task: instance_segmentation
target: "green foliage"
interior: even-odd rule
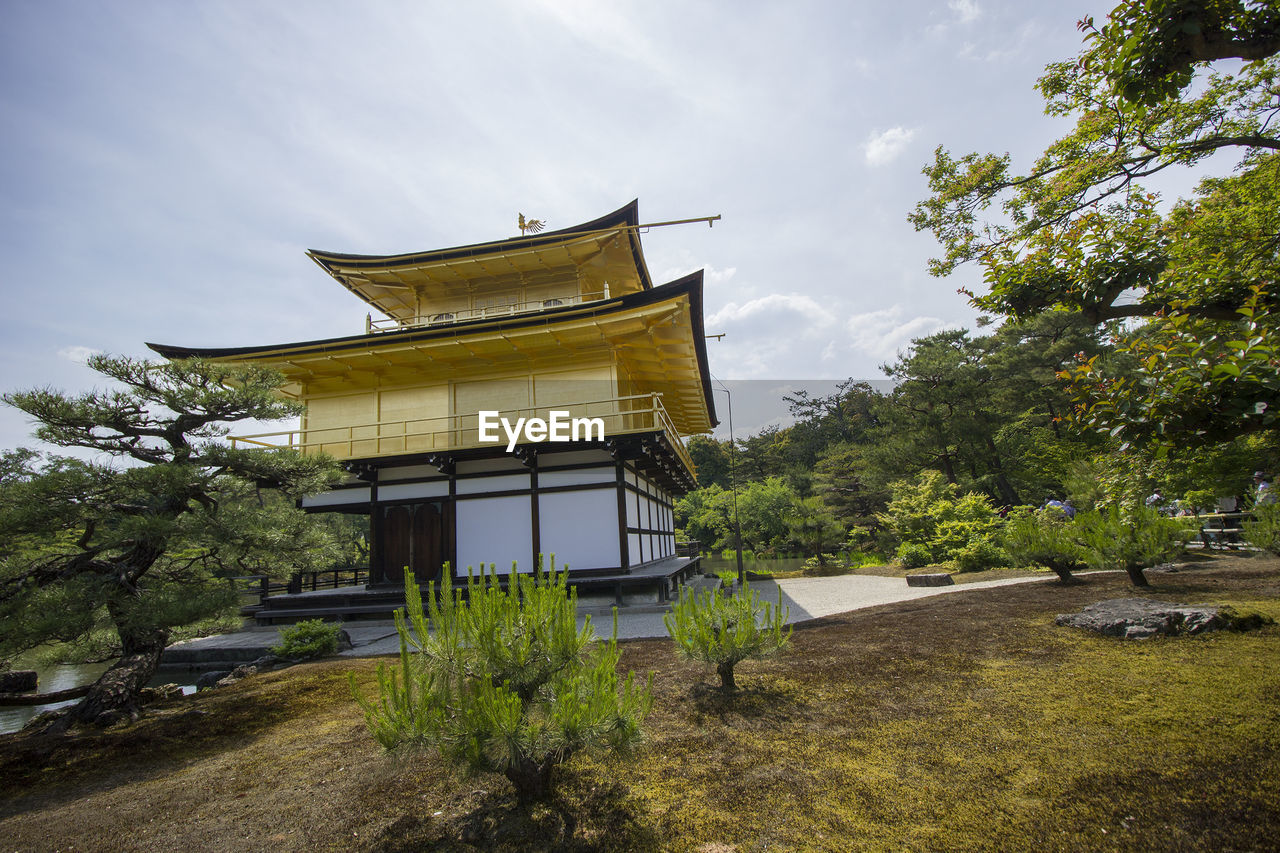
[[[1201,514],[1214,512],[1216,508],[1217,494],[1213,489],[1192,489],[1184,493],[1182,500],[1188,509],[1196,514]]]
[[[712,485],[695,490],[676,500],[673,512],[675,525],[685,538],[695,540],[706,550],[715,552],[733,544],[734,540],[733,505],[733,494],[717,485]]]
[[[1143,570],[1170,560],[1179,553],[1193,534],[1189,520],[1167,517],[1149,508],[1137,506],[1113,506],[1106,509],[1077,515],[1073,525],[1084,551],[1084,558],[1089,567],[1096,570],[1124,569],[1136,585],[1147,586]]]
[[[1244,522],[1242,526],[1245,538],[1251,545],[1280,557],[1280,503],[1254,506],[1251,519]]]
[[[1079,537],[1079,529],[1057,508],[1047,507],[1031,513],[1017,515],[1007,520],[1000,537],[1003,546],[1016,565],[1024,566],[1038,564],[1051,569],[1064,583],[1072,581],[1072,573],[1084,567],[1087,562],[1087,555]]]
[[[956,550],[953,557],[960,572],[974,572],[1008,565],[1010,561],[1010,555],[994,541],[988,538],[979,538],[971,541]]]
[[[815,496],[798,500],[792,507],[785,517],[789,541],[800,547],[805,554],[816,556],[820,562],[825,563],[824,553],[844,540],[847,531],[820,497]]]
[[[1078,511],[1087,512],[1107,503],[1109,496],[1105,483],[1101,475],[1101,466],[1097,459],[1076,459],[1067,467],[1063,482],[1066,497],[1070,499]]]
[[[1116,357],[1125,359],[1129,369],[1117,369],[1109,359],[1090,358],[1066,371],[1078,401],[1072,419],[1084,428],[1102,431],[1121,441],[1158,442],[1166,446],[1193,446],[1226,440],[1252,432],[1280,427],[1280,350],[1280,317],[1260,301],[1264,291],[1257,287],[1237,310],[1241,315],[1239,322],[1207,321],[1175,308],[1167,317],[1159,318],[1120,339]]]
[[[781,477],[769,477],[763,480],[750,483],[739,495],[738,508],[744,546],[756,552],[784,549],[787,545],[789,532],[786,518],[800,500],[794,489]]]
[[[688,438],[687,449],[696,467],[698,487],[705,488],[714,485],[724,489],[730,489],[732,484],[730,461],[730,452],[727,445],[707,436],[695,435]]]
[[[882,565],[885,561],[869,554],[855,551],[855,552],[824,553],[807,558],[802,567],[802,575],[815,577],[832,576],[846,574],[859,567],[869,565]]]
[[[329,457],[234,449],[221,441],[230,422],[272,420],[297,414],[298,406],[277,396],[281,374],[256,366],[227,366],[197,360],[157,363],[95,355],[89,365],[115,382],[116,388],[71,397],[49,389],[7,394],[3,399],[37,421],[36,437],[53,444],[90,451],[95,461],[22,451],[5,454],[0,466],[0,658],[48,643],[92,641],[113,631],[123,657],[125,688],[89,694],[83,713],[108,711],[104,704],[127,702],[149,677],[173,628],[220,615],[238,600],[225,576],[325,567],[333,556],[330,539],[294,504],[297,497],[323,489],[341,474]]]
[[[923,543],[904,542],[899,547],[894,557],[906,568],[920,568],[931,564],[935,562],[932,549]]]
[[[680,654],[691,659],[715,666],[724,691],[731,693],[737,689],[734,667],[743,660],[764,658],[780,652],[789,643],[791,628],[786,623],[790,610],[782,605],[780,587],[777,606],[761,600],[748,584],[744,584],[729,595],[716,588],[693,593],[685,592],[664,616],[664,623]]]
[[[814,467],[813,487],[815,494],[821,497],[838,520],[844,525],[861,527],[869,533],[878,525],[874,514],[883,508],[888,498],[888,491],[881,482],[869,444],[863,443],[842,442],[828,446],[820,451]],[[869,436],[862,441],[869,442]]]
[[[1089,55],[1118,95],[1130,102],[1152,106],[1176,96],[1191,83],[1196,64],[1225,58],[1260,59],[1280,49],[1280,8],[1265,0],[1125,0],[1110,13],[1106,25],[1098,29],[1091,18],[1080,23],[1094,45]]]
[[[641,725],[652,703],[652,685],[638,686],[630,673],[619,683],[616,631],[607,643],[599,643],[589,618],[578,628],[576,592],[566,589],[566,572],[552,570],[511,576],[505,590],[496,574],[468,577],[466,596],[453,588],[447,568],[442,586],[429,585],[426,610],[411,572],[405,576],[406,610],[395,613],[401,645],[399,667],[378,666],[379,696],[367,700],[351,685],[371,733],[384,748],[422,747],[436,749],[445,759],[472,771],[502,772],[511,782],[522,801],[545,796],[551,789],[554,768],[582,750],[621,755],[642,742]]]
[[[1086,354],[1070,372],[1077,404],[1075,423],[1130,442],[1171,447],[1210,443],[1276,426],[1275,402],[1280,365],[1276,350],[1279,261],[1274,235],[1280,231],[1280,157],[1274,115],[1280,72],[1274,3],[1182,0],[1129,0],[1116,8],[1101,29],[1085,25],[1091,46],[1073,61],[1050,64],[1039,83],[1049,115],[1076,117],[1075,128],[1047,148],[1024,175],[1013,171],[1009,155],[952,155],[939,147],[927,172],[932,193],[910,217],[917,228],[932,230],[945,251],[930,267],[939,276],[970,260],[982,265],[989,292],[969,294],[976,307],[1021,319],[1062,308],[1105,328],[1121,347],[1113,359]],[[1193,197],[1165,207],[1138,183],[1168,168],[1196,168],[1217,151],[1239,154],[1234,174],[1203,179]],[[1200,78],[1189,86],[1195,66],[1233,56],[1257,60]]]
[[[913,482],[903,481],[894,484],[893,498],[880,519],[901,543],[897,553],[898,559],[910,568],[955,559],[964,551],[967,565],[987,567],[998,564],[1003,558],[993,538],[1000,526],[1000,519],[987,496],[971,493],[961,495],[954,484],[947,483],[938,471],[924,471]]]
[[[303,660],[333,655],[338,651],[339,637],[342,627],[340,623],[327,623],[320,619],[312,619],[297,622],[280,630],[280,644],[271,648],[272,653],[286,659]]]

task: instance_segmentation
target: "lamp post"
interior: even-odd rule
[[[736,448],[734,437],[732,411],[732,400],[730,390],[718,379],[712,377],[720,386],[719,390],[726,394],[728,415],[730,443],[729,454],[730,480],[733,503],[738,583],[741,587],[745,582],[745,574],[742,547],[741,527],[738,512],[738,495],[736,485],[736,477],[734,459]]]

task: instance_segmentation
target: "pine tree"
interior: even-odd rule
[[[718,589],[683,594],[678,601],[664,616],[664,624],[682,656],[714,666],[721,679],[721,686],[725,693],[736,692],[735,666],[745,660],[766,658],[781,651],[789,641],[792,629],[786,624],[790,611],[782,605],[780,588],[777,606],[762,602],[746,582],[732,594]]]
[[[352,691],[365,714],[370,733],[388,750],[418,747],[436,750],[442,757],[472,772],[503,772],[523,802],[544,797],[552,790],[554,769],[582,750],[622,755],[643,741],[641,725],[652,703],[651,682],[638,686],[630,672],[620,683],[617,672],[616,615],[613,636],[601,645],[588,618],[578,628],[576,592],[566,589],[567,572],[556,573],[553,561],[550,571],[511,575],[505,587],[494,573],[469,576],[465,591],[453,588],[447,568],[440,589],[430,583],[425,613],[422,597],[411,572],[405,574],[406,609],[395,614],[400,640],[399,667],[378,666],[378,696],[372,701],[361,696],[352,678]]]
[[[331,542],[291,500],[263,496],[262,488],[277,488],[291,499],[323,489],[340,474],[331,459],[288,451],[250,451],[231,448],[222,440],[228,422],[277,419],[297,414],[300,407],[277,396],[282,375],[260,367],[219,365],[195,360],[159,363],[99,355],[88,360],[91,366],[124,388],[72,396],[48,389],[6,394],[3,399],[37,421],[36,437],[49,443],[92,452],[93,461],[21,450],[6,454],[0,466],[0,659],[49,642],[80,640],[106,625],[118,636],[120,656],[56,727],[137,716],[136,696],[156,670],[172,628],[222,612],[235,598],[224,576],[252,571],[279,572],[315,567],[332,558]]]

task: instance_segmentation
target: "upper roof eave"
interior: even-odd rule
[[[644,259],[639,237],[638,199],[633,199],[630,203],[595,220],[565,229],[489,242],[423,252],[389,255],[368,255],[339,253],[308,249],[307,255],[337,279],[337,268],[374,270],[399,268],[447,261],[459,258],[501,254],[508,251],[532,249],[568,242],[573,238],[618,228],[626,228],[630,246],[644,289],[651,289],[653,285]]]

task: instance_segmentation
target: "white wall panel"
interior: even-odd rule
[[[424,483],[412,483],[393,485],[383,485],[379,487],[378,492],[379,501],[391,501],[430,497],[443,497],[449,494],[448,481],[433,481]]]
[[[456,482],[456,494],[461,495],[531,488],[531,479],[529,473],[522,473],[500,476],[480,477],[463,479],[459,478]]]
[[[573,465],[594,462],[606,463],[616,480],[616,470],[613,466],[612,459],[607,451],[594,449],[585,451],[553,452],[540,448],[539,459],[539,464],[547,466]]]
[[[456,463],[456,472],[461,475],[465,474],[482,473],[501,471],[519,470],[524,467],[522,462],[511,456],[488,459],[464,460]],[[505,440],[502,447],[505,448]]]
[[[496,571],[501,574],[510,572],[513,559],[519,563],[519,571],[525,572],[532,571],[532,533],[531,500],[527,495],[496,498],[481,498],[456,502],[456,537],[458,574],[465,576],[469,565],[479,571],[481,565],[496,564]]]
[[[603,467],[590,469],[562,471],[539,472],[538,477],[539,488],[546,488],[558,486],[593,484],[616,484],[616,469]]]
[[[367,506],[370,500],[370,488],[346,489],[328,491],[315,495],[304,496],[302,504],[304,508],[338,506],[353,504],[363,504]]]
[[[619,540],[617,518],[616,489],[595,490],[541,494],[539,498],[540,548],[544,555],[555,554],[557,567],[568,565],[571,570],[620,567]]]

